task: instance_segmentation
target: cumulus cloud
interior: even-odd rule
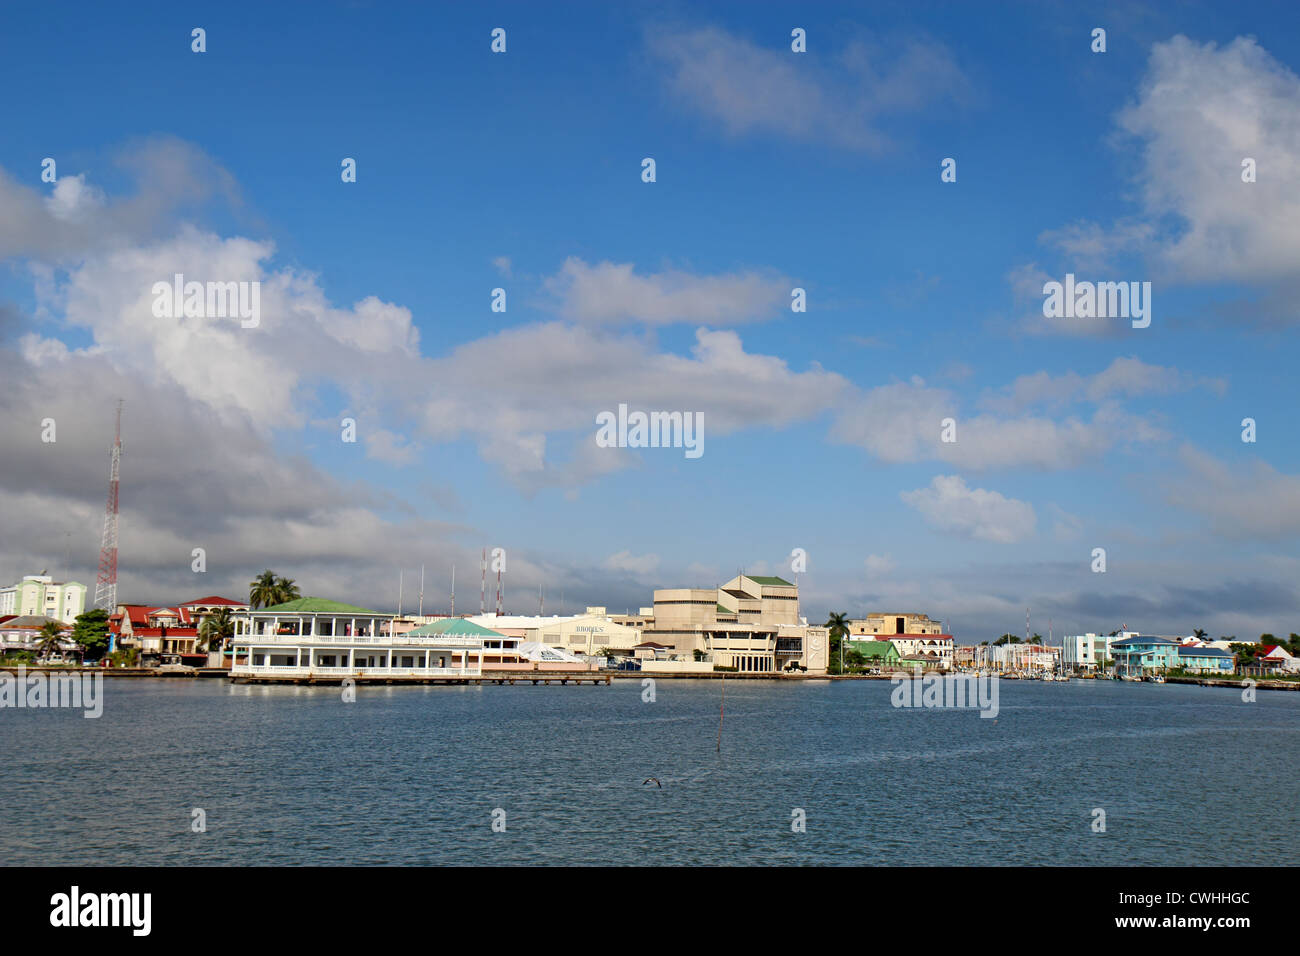
[[[1095,461],[1116,445],[1141,444],[1163,440],[1166,436],[1147,416],[1130,414],[1109,398],[1188,385],[1188,378],[1171,371],[1122,359],[1094,377],[1082,377],[1072,372],[1058,378],[1041,372],[1011,386],[1010,392],[986,396],[982,402],[991,408],[1018,413],[1049,399],[1056,403],[1086,401],[1097,405],[1088,418],[1072,415],[1059,419],[1033,414],[1015,414],[1009,417],[989,413],[962,415],[956,395],[945,389],[929,386],[921,378],[848,393],[830,433],[833,440],[861,446],[882,462],[895,463],[936,460],[975,470],[1024,467],[1048,470],[1068,469]],[[955,441],[943,442],[943,420],[955,419]],[[1153,371],[1150,384],[1141,380],[1146,370]]]
[[[558,274],[547,279],[544,287],[558,298],[562,317],[589,324],[637,322],[653,325],[687,322],[714,325],[728,325],[770,318],[789,305],[792,282],[784,277],[752,271],[703,276],[672,269],[638,276],[632,263],[601,262],[593,265],[572,256],[564,262]]]
[[[1182,35],[1154,45],[1135,100],[1118,115],[1118,126],[1141,150],[1142,164],[1136,182],[1140,211],[1109,226],[1083,220],[1044,234],[1044,238],[1085,265],[1096,266],[1130,250],[1141,253],[1173,279],[1185,281],[1293,281],[1300,271],[1300,156],[1300,78],[1250,37],[1239,37],[1225,45],[1198,43]],[[1242,182],[1242,161],[1247,157],[1256,160],[1258,173],[1255,183]]]
[[[714,26],[682,29],[660,28],[647,32],[647,49],[666,67],[666,81],[675,95],[733,135],[770,134],[798,140],[826,142],[849,149],[879,152],[891,143],[880,127],[888,115],[915,112],[943,101],[964,99],[971,86],[948,49],[940,43],[914,37],[886,43],[879,40],[855,40],[837,53],[826,51],[816,56],[792,55],[788,44],[769,49]]]
[[[1013,543],[1024,540],[1033,535],[1037,523],[1033,507],[1025,502],[1005,497],[998,492],[968,487],[961,476],[936,476],[928,487],[900,493],[900,498],[918,511],[932,528],[964,537],[999,543]]]

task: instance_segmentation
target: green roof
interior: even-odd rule
[[[894,645],[888,641],[850,641],[852,648],[868,658],[887,658],[899,656]]]
[[[777,586],[792,587],[796,585],[779,577],[771,576],[767,576],[745,575],[750,579],[761,585],[770,586]]]
[[[501,633],[482,626],[463,618],[446,618],[437,620],[408,632],[406,636],[455,635],[505,637]]]
[[[259,614],[271,612],[289,614],[354,614],[386,616],[379,612],[330,600],[313,597],[307,597],[256,610]]]
[[[716,604],[716,611],[725,613],[730,614],[735,614],[736,612],[723,606],[720,604]]]

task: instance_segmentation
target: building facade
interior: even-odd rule
[[[643,643],[653,643],[668,649],[668,659],[688,664],[697,661],[749,673],[777,673],[794,671],[824,673],[827,667],[829,640],[827,628],[809,625],[800,617],[797,585],[778,577],[741,574],[717,588],[658,589],[654,593],[654,609],[641,609]]]
[[[39,615],[70,625],[85,609],[86,586],[76,582],[56,582],[49,574],[26,575],[19,583],[0,588],[0,615],[28,616]]]
[[[850,639],[861,636],[872,636],[890,640],[893,636],[913,635],[926,636],[943,634],[942,622],[932,620],[925,614],[910,612],[892,613],[869,613],[862,619],[852,619],[848,622]]]

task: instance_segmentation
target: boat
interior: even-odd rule
[[[1150,682],[1155,683],[1162,684],[1166,682],[1165,677],[1159,674],[1157,674],[1149,678]]]

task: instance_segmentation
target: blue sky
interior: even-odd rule
[[[0,332],[12,383],[4,395],[4,575],[52,567],[93,579],[112,398],[126,396],[121,599],[162,601],[238,590],[265,565],[295,577],[309,592],[392,606],[399,569],[441,581],[453,563],[469,595],[481,546],[507,548],[510,609],[569,604],[647,605],[654,586],[714,585],[740,569],[785,574],[792,548],[806,549],[805,611],[923,610],[971,641],[1020,628],[1029,605],[1035,629],[1254,632],[1296,630],[1300,482],[1291,380],[1300,260],[1300,36],[1292,10],[1275,4],[732,5],[675,4],[654,12],[608,5],[318,5],[139,5],[127,12],[74,4],[59,18],[32,7],[7,10],[0,73],[9,93],[0,153]],[[148,314],[148,285],[182,269],[207,280],[258,278],[266,289],[262,325],[161,323]],[[1151,281],[1152,326],[1044,319],[1041,284],[1070,272],[1099,281]],[[703,413],[706,453],[595,448],[595,414],[619,405]],[[957,420],[957,444],[938,444],[941,418]],[[38,441],[45,416],[60,422],[56,446]],[[358,443],[339,441],[341,418],[358,419]],[[1258,182],[1240,182],[1242,156],[1258,159]],[[792,287],[807,289],[808,312],[789,311]],[[59,183],[41,182],[42,158],[56,158]],[[340,182],[341,158],[357,159],[357,182]],[[507,30],[506,54],[489,51],[492,28]],[[192,547],[208,554],[203,580],[190,569]],[[942,158],[957,159],[957,182],[940,182]],[[489,310],[492,288],[507,289],[507,312]],[[790,51],[792,28],[807,30],[807,53]],[[1241,442],[1242,418],[1257,419],[1258,441]],[[206,29],[207,52],[191,52],[191,28]],[[1106,53],[1090,51],[1092,28],[1106,28]],[[1090,570],[1095,547],[1107,549],[1107,573]],[[656,158],[657,182],[640,181],[645,156]]]

